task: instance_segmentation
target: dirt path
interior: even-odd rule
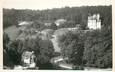
[[[57,42],[55,38],[52,38],[51,40],[53,44],[55,51],[56,52],[60,52],[60,47],[59,47]]]

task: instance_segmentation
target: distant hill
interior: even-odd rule
[[[40,10],[35,10],[19,9],[21,10],[17,9],[3,9],[3,27],[5,28],[12,25],[17,25],[19,21],[35,21],[35,20],[47,23],[48,22],[53,22],[58,19],[66,19],[68,21],[73,21],[75,23],[75,27],[77,23],[78,24],[82,25],[81,28],[82,26],[84,30],[85,29],[87,22],[88,15],[99,14],[100,14],[101,21],[102,25],[107,26],[107,27],[110,26],[112,21],[111,22],[112,18],[111,20],[112,16],[112,5],[108,6],[89,6],[75,7],[71,7],[57,8],[44,10],[38,11]]]

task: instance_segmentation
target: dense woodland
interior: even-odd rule
[[[4,28],[11,25],[17,25],[18,23],[18,21],[34,21],[38,20],[37,21],[45,22],[49,21],[47,22],[53,22],[58,19],[63,18],[68,20],[69,22],[70,20],[69,24],[70,26],[70,23],[74,25],[75,26],[77,24],[84,24],[80,26],[84,26],[81,28],[84,28],[86,26],[87,22],[87,18],[89,14],[93,14],[98,13],[101,15],[102,24],[106,25],[107,24],[111,23],[112,21],[111,22],[112,18],[111,20],[112,16],[111,18],[112,14],[112,6],[85,6],[83,7],[73,7],[69,8],[71,7],[58,8],[43,10],[31,10],[27,9],[25,10],[9,9],[3,9],[3,18]]]
[[[112,6],[85,6],[81,7],[71,7],[58,8],[43,10],[33,10],[25,9],[27,10],[8,9],[3,9],[3,27],[4,29],[10,26],[15,25],[18,27],[18,21],[34,21],[34,25],[29,27],[34,27],[32,28],[42,31],[40,30],[48,29],[57,30],[60,28],[67,28],[74,27],[78,24],[80,24],[81,29],[73,32],[69,31],[64,35],[60,36],[58,41],[61,48],[61,55],[69,57],[68,63],[71,63],[77,66],[81,66],[103,68],[107,68],[112,67]],[[54,49],[52,43],[51,44],[50,40],[45,40],[47,41],[42,40],[38,37],[35,39],[24,38],[26,39],[24,40],[17,40],[11,41],[8,35],[9,34],[4,33],[3,37],[4,59],[4,65],[13,67],[13,65],[20,64],[20,60],[22,52],[25,50],[34,50],[37,56],[37,65],[42,68],[45,69],[44,67],[50,63],[50,60],[53,56],[54,58],[57,54],[54,51]],[[94,13],[99,13],[101,17],[102,29],[100,30],[96,30],[85,32],[86,29],[87,31],[87,19],[89,14],[96,14]],[[44,22],[49,22],[54,23],[55,19],[56,20],[62,18],[63,18],[67,20],[67,21],[65,24],[58,27],[54,24],[53,23],[51,27],[46,27],[44,26]],[[46,68],[47,69],[48,65]]]

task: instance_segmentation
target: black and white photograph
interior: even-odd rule
[[[3,41],[3,50],[2,48],[3,56],[3,70],[71,70],[94,71],[112,71],[113,67],[113,52],[112,48],[113,44],[112,35],[113,34],[112,29],[112,0],[3,0],[3,10],[2,8],[3,14],[3,32],[2,34],[3,38],[2,43]]]

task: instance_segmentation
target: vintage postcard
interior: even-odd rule
[[[110,72],[113,71],[114,67],[113,63],[114,63],[113,59],[114,51],[114,40],[113,42],[114,36],[114,31],[113,27],[114,17],[112,0],[1,0],[1,11],[0,9],[1,19],[1,52],[1,62],[0,69],[7,72],[8,71],[35,71],[55,71],[60,71],[64,70],[69,71],[106,71]]]

